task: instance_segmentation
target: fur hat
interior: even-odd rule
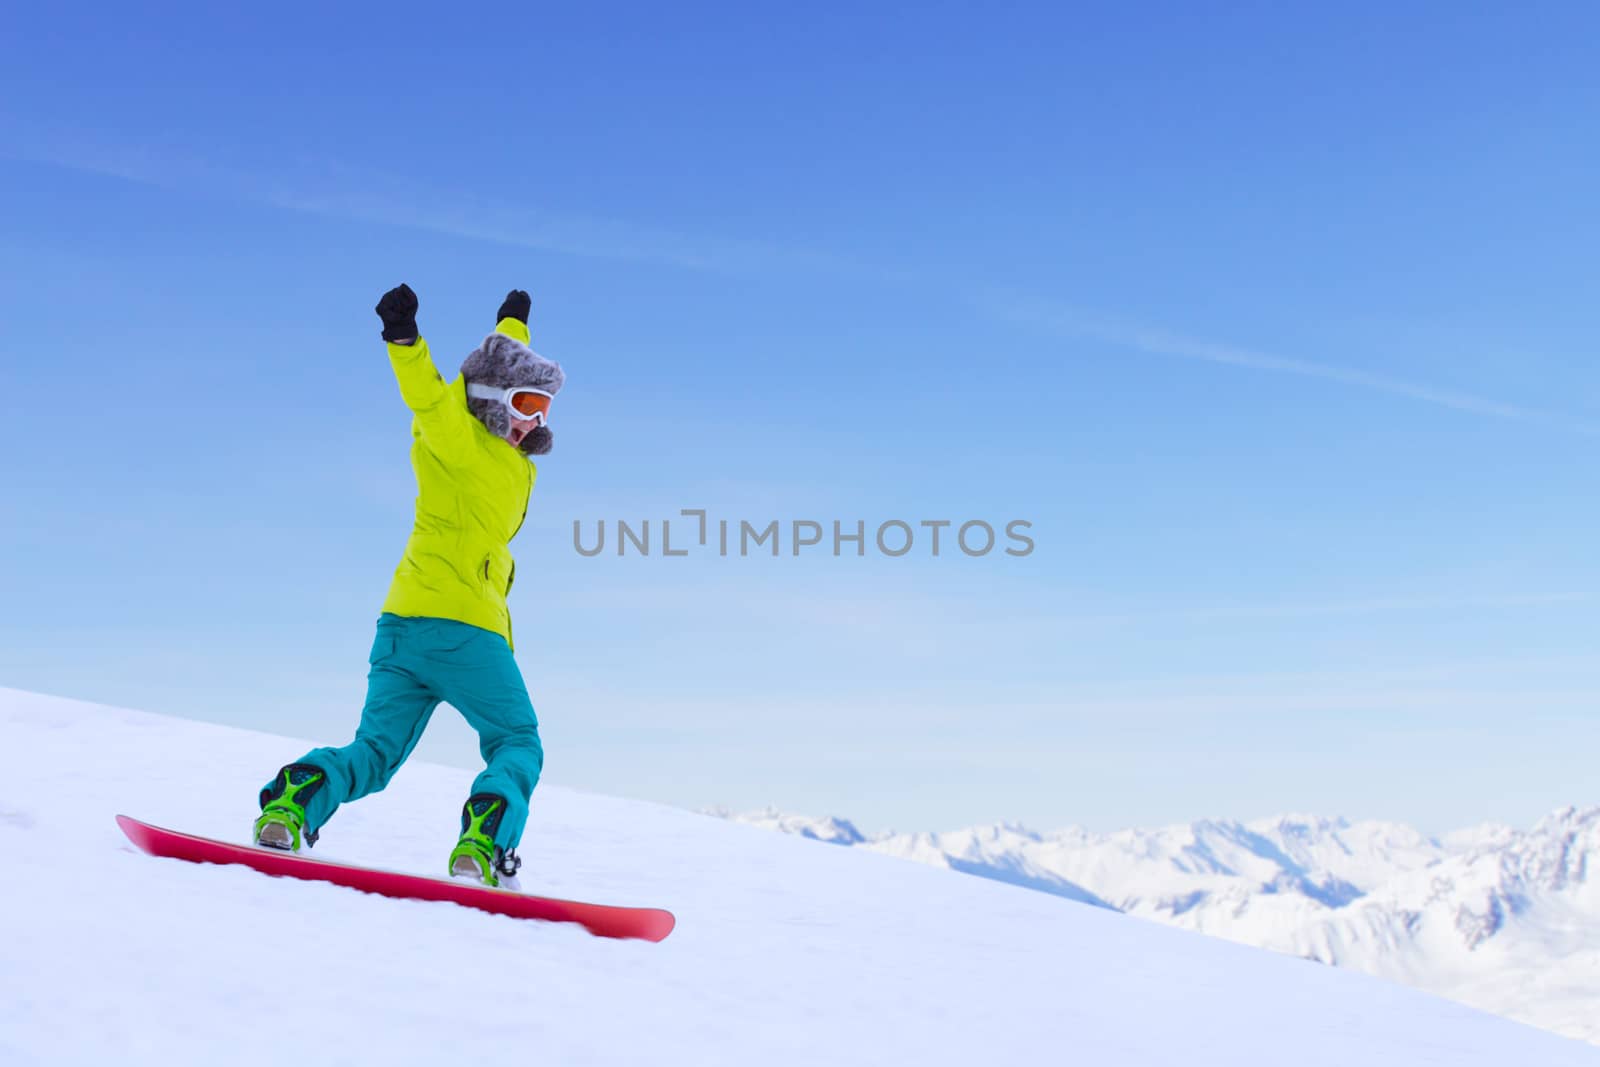
[[[529,387],[543,390],[554,396],[564,385],[564,374],[560,365],[543,357],[515,339],[496,332],[489,334],[461,365],[461,374],[469,384],[485,385],[496,388]],[[504,437],[510,427],[510,417],[504,404],[497,401],[469,397],[467,404],[472,413],[496,436]],[[553,439],[548,426],[540,426],[529,432],[520,444],[522,452],[541,456],[551,450]]]

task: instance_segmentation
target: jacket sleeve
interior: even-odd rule
[[[528,326],[520,320],[512,317],[507,317],[500,320],[495,331],[509,337],[525,345],[530,343],[530,332]]]
[[[455,400],[432,360],[427,342],[420,337],[411,345],[387,343],[388,354],[405,404],[415,414],[418,426],[424,438],[436,448],[443,448],[463,437],[471,427],[466,420],[474,418],[464,405]]]
[[[405,404],[414,413],[423,436],[438,451],[469,437],[473,416],[465,405],[457,402],[432,360],[427,341],[419,336],[412,345],[387,343],[388,354]],[[530,341],[528,325],[508,316],[497,324],[496,331],[524,344]]]

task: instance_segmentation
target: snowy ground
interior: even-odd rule
[[[685,811],[542,787],[523,849],[529,890],[598,901],[666,906],[678,914],[678,930],[662,944],[597,940],[575,927],[521,922],[440,904],[390,900],[333,887],[148,857],[131,850],[112,821],[118,811],[211,836],[244,838],[260,781],[306,746],[294,740],[0,689],[0,848],[9,859],[0,887],[0,1064],[273,1063],[438,1063],[441,1056],[567,1064],[921,1064],[1056,1061],[1135,1067],[1147,1065],[1597,1065],[1600,1051],[1377,979],[1173,929],[1049,895],[854,850],[834,849]],[[387,792],[342,810],[316,855],[431,873],[444,863],[469,773],[413,763]]]

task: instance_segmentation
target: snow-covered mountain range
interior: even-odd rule
[[[1010,823],[951,832],[864,834],[846,819],[792,816],[769,810],[747,813],[713,812],[735,821],[958,870],[1224,938],[1400,981],[1572,1037],[1600,1043],[1600,807],[1555,811],[1527,831],[1492,823],[1435,838],[1400,823],[1293,815],[1247,822],[1209,820],[1157,829],[1094,833],[1076,827],[1041,834]]]

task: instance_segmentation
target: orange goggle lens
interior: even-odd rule
[[[527,419],[539,418],[542,420],[547,419],[552,397],[548,393],[532,390],[516,390],[509,395],[508,401],[513,410],[521,417]]]

